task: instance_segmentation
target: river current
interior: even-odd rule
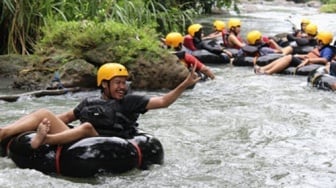
[[[0,187],[71,187],[75,188],[98,187],[132,187],[136,188],[161,187],[292,187],[336,187],[336,142],[335,93],[317,90],[308,85],[306,76],[273,75],[274,76],[255,75],[251,67],[235,67],[228,65],[210,65],[216,76],[216,80],[198,83],[194,89],[186,91],[175,103],[168,108],[150,111],[140,117],[139,122],[141,129],[156,136],[162,143],[165,153],[165,161],[163,165],[154,165],[150,170],[142,171],[136,169],[123,174],[116,174],[104,175],[88,179],[67,178],[60,176],[50,176],[34,170],[17,168],[9,158],[0,158]],[[319,14],[316,9],[307,7],[276,6],[270,6],[263,4],[254,4],[250,9],[255,10],[263,8],[266,12],[254,11],[246,12],[241,14],[243,37],[250,29],[258,29],[265,34],[270,35],[290,31],[291,24],[284,20],[290,17],[298,23],[303,15],[318,24],[320,28],[329,30],[335,33],[334,14]],[[55,112],[60,113],[74,107],[81,99],[90,95],[99,95],[99,91],[93,91],[65,95],[37,98],[22,97],[19,101],[12,103],[0,101],[0,117],[1,127],[38,108],[48,108]],[[216,18],[221,18],[226,21],[228,16],[217,15],[199,20],[210,24]],[[166,91],[158,92],[134,91],[141,94],[154,95],[160,95]],[[7,94],[6,90],[1,89],[0,94]]]

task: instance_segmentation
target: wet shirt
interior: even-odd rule
[[[106,100],[96,97],[88,98],[84,99],[74,110],[75,117],[81,121],[82,123],[87,122],[91,123],[95,128],[99,134],[109,135],[122,134],[129,134],[130,130],[132,132],[138,124],[136,122],[139,116],[147,111],[146,107],[149,101],[149,97],[145,96],[129,94],[125,96],[122,100],[116,100],[112,99]]]
[[[223,46],[227,46],[228,44],[226,43],[228,43],[227,39],[229,34],[226,29],[224,29],[221,31],[223,43]]]
[[[190,35],[186,35],[184,38],[183,46],[187,49],[187,51],[191,53],[196,50],[201,50],[203,49],[215,54],[218,54],[216,55],[223,53],[223,49],[214,39],[208,40],[203,41],[201,38],[197,37],[193,37]]]
[[[323,47],[319,52],[320,52],[320,57],[324,58],[328,61],[331,61],[335,54],[333,48],[329,46],[327,46]]]
[[[270,47],[263,47],[259,49],[259,52],[260,56],[264,56],[269,54],[273,54],[276,53],[274,49]]]
[[[192,66],[196,66],[196,71],[197,71],[201,70],[204,65],[204,64],[201,63],[197,58],[192,55],[188,53],[185,53],[185,55],[183,59],[182,59],[186,64],[186,65],[189,69]]]
[[[194,44],[193,37],[190,35],[186,35],[184,38],[183,44],[188,50],[193,51],[197,50],[197,48]]]

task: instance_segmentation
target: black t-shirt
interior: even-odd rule
[[[112,99],[106,100],[96,97],[87,98],[82,101],[74,110],[75,117],[83,123],[88,122],[92,124],[100,135],[115,135],[119,136],[126,137],[121,135],[130,134],[135,130],[137,126],[137,120],[140,113],[143,114],[147,111],[146,107],[149,101],[149,97],[145,96],[137,95],[130,94],[125,96],[122,100],[116,100]]]

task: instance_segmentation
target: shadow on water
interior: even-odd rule
[[[161,141],[165,150],[165,164],[161,166],[153,166],[150,170],[144,171],[135,170],[121,175],[104,175],[93,179],[85,180],[48,176],[36,171],[16,168],[10,160],[5,158],[0,158],[1,170],[0,177],[1,187],[61,187],[166,187],[335,187],[336,169],[335,106],[335,97],[334,93],[316,90],[307,86],[306,77],[277,75],[271,76],[259,76],[254,74],[252,68],[232,67],[228,65],[220,66],[210,66],[217,76],[215,80],[197,84],[193,90],[186,91],[179,100],[167,109],[152,110],[140,117],[139,123],[142,129],[158,137]],[[290,31],[291,25],[285,19],[291,16],[298,23],[302,15],[321,25],[321,28],[331,29],[335,32],[333,22],[334,15],[318,14],[315,9],[310,8],[279,6],[270,6],[254,4],[241,16],[243,35],[250,29],[259,29],[266,34],[276,34],[282,32]],[[87,93],[79,93],[62,96],[35,98],[27,98],[14,103],[0,102],[1,106],[0,111],[2,124],[7,124],[37,108],[47,107],[58,113],[74,107],[83,97],[100,94],[96,91]],[[214,19],[221,18],[226,21],[227,17],[216,15],[199,20],[211,24]],[[161,92],[139,92],[143,94],[155,95]],[[261,8],[268,12],[261,12]]]

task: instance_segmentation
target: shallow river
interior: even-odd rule
[[[135,170],[121,175],[106,175],[90,179],[82,179],[59,177],[45,175],[35,170],[19,169],[8,158],[0,158],[0,187],[121,187],[234,187],[336,187],[336,121],[334,104],[336,100],[334,93],[317,90],[308,86],[305,76],[286,76],[282,75],[266,76],[259,76],[254,74],[252,68],[232,67],[228,65],[210,66],[217,76],[215,80],[197,84],[195,88],[184,93],[180,99],[169,108],[151,111],[142,116],[139,121],[141,128],[157,137],[162,142],[165,152],[165,162],[162,166],[157,165],[146,171]],[[309,8],[270,7],[263,5],[270,13],[244,13],[242,30],[246,33],[250,29],[259,29],[266,34],[271,35],[290,30],[290,24],[284,20],[291,15],[298,22],[302,15],[296,12],[308,12],[305,16],[327,29],[335,29],[335,25],[330,24],[335,15],[317,14],[317,10]],[[17,102],[11,103],[0,101],[0,120],[2,126],[38,108],[45,107],[59,113],[73,107],[83,98],[89,95],[99,95],[98,91],[50,97],[34,98],[23,98]],[[163,94],[160,92],[139,92],[150,95]],[[200,20],[210,22],[218,16]],[[0,95],[6,92],[0,90]]]

